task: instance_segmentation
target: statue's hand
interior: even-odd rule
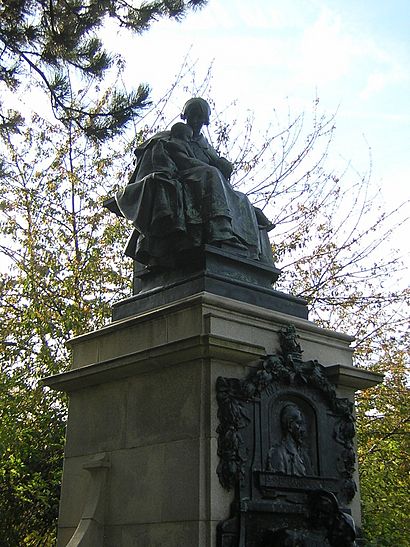
[[[229,161],[224,158],[219,158],[218,160],[218,164],[217,166],[218,168],[226,179],[229,180],[231,176],[233,169],[233,165]]]

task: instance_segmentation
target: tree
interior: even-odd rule
[[[357,401],[359,454],[361,466],[361,488],[363,503],[363,521],[365,533],[370,545],[407,547],[410,530],[407,507],[410,467],[408,455],[410,450],[410,405],[408,375],[410,358],[408,330],[394,337],[386,336],[384,347],[372,369],[385,374],[385,380],[383,384],[359,394]]]
[[[23,82],[37,83],[49,94],[55,117],[66,123],[71,119],[90,136],[102,139],[117,133],[148,104],[149,87],[142,83],[137,90],[128,94],[117,90],[110,95],[110,102],[90,101],[90,89],[92,84],[101,81],[115,61],[121,65],[121,60],[113,58],[104,48],[97,32],[108,19],[116,23],[122,28],[138,34],[147,30],[152,23],[162,17],[180,20],[188,10],[202,7],[207,0],[178,0],[135,2],[126,2],[122,0],[102,0],[86,2],[75,0],[5,0],[0,7],[0,82],[13,91]],[[15,112],[2,113],[0,125],[7,130],[16,129],[21,122],[21,117]],[[85,79],[86,83],[76,81],[76,74]]]
[[[0,450],[2,461],[0,468],[0,546],[7,547],[14,545],[55,545],[55,520],[58,514],[59,497],[62,463],[62,448],[64,440],[66,413],[61,401],[54,395],[34,386],[34,376],[18,370],[11,371],[12,361],[5,352],[1,361],[0,387],[1,409]]]
[[[0,471],[0,508],[6,508],[14,498],[13,512],[5,510],[0,523],[16,544],[52,541],[56,514],[65,401],[41,387],[37,379],[68,368],[69,356],[64,343],[71,336],[100,326],[109,319],[111,301],[127,294],[131,279],[130,264],[125,263],[120,251],[126,237],[126,226],[102,211],[101,204],[131,169],[131,152],[137,141],[162,128],[178,114],[170,105],[183,103],[186,97],[209,94],[209,75],[196,87],[184,86],[185,67],[170,91],[149,110],[135,140],[126,141],[125,134],[114,148],[86,138],[75,122],[59,125],[50,124],[36,116],[29,127],[17,133],[1,133],[7,152],[3,157],[0,201],[2,242],[1,250],[11,262],[11,272],[2,276],[0,340],[6,343],[1,370],[2,399],[9,404],[2,406],[1,452],[14,458],[1,458]],[[405,422],[408,364],[406,325],[410,291],[399,283],[401,262],[398,254],[386,253],[384,245],[402,219],[400,211],[373,214],[369,178],[345,169],[327,168],[326,160],[334,129],[334,117],[320,114],[317,99],[310,120],[308,114],[287,118],[259,133],[251,116],[242,123],[229,121],[229,107],[223,115],[214,115],[212,143],[236,162],[234,182],[274,219],[273,246],[278,264],[283,270],[280,288],[307,298],[313,318],[321,325],[356,334],[356,364],[388,372],[385,385],[358,396],[358,423],[361,448],[365,532],[369,541],[384,541],[383,545],[400,545],[393,528],[405,530],[404,512],[394,500],[394,485],[405,467]],[[378,482],[379,500],[389,499],[387,511],[372,498],[372,485],[379,478],[382,458],[394,448],[394,466],[383,467],[384,478]],[[391,396],[398,385],[403,396]],[[403,477],[403,490],[409,486]]]
[[[44,388],[39,381],[42,377],[66,370],[69,362],[69,354],[65,343],[73,335],[102,326],[109,316],[111,299],[128,294],[131,280],[130,268],[122,264],[121,253],[126,234],[104,211],[101,204],[107,193],[106,185],[113,182],[111,166],[118,153],[111,148],[109,153],[83,137],[82,131],[73,124],[66,131],[35,116],[29,126],[18,134],[4,136],[3,174],[0,195],[2,251],[10,263],[9,272],[1,275],[1,307],[0,343],[3,347],[0,374],[1,419],[0,438],[0,545],[54,545],[55,523],[57,518],[66,414],[66,399]]]

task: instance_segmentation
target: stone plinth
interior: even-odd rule
[[[281,272],[273,264],[249,259],[233,254],[226,245],[219,248],[211,245],[204,246],[178,254],[179,265],[177,270],[157,270],[145,267],[134,262],[134,295],[113,305],[112,316],[115,321],[204,292],[282,312],[307,319],[308,315],[307,302],[303,299],[274,290],[273,285]]]
[[[278,333],[281,327],[293,322],[298,332],[305,359],[316,359],[328,369],[330,378],[342,396],[352,398],[355,390],[371,386],[380,381],[380,376],[352,367],[351,337],[321,329],[305,319],[204,292],[164,306],[116,321],[101,330],[89,333],[72,340],[73,362],[71,371],[46,379],[46,385],[70,393],[70,400],[59,524],[58,546],[143,547],[207,547],[216,545],[216,524],[228,516],[232,494],[223,490],[215,473],[218,461],[216,434],[218,424],[215,385],[218,376],[244,377],[262,356],[278,351]],[[359,521],[358,503],[353,503],[354,518]]]

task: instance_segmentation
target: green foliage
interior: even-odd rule
[[[53,545],[61,476],[66,406],[65,398],[42,387],[40,379],[68,369],[69,355],[65,342],[76,334],[102,326],[109,318],[112,299],[129,294],[131,275],[129,267],[123,266],[120,257],[126,233],[101,205],[107,194],[106,181],[112,189],[112,164],[119,159],[114,149],[107,151],[85,139],[78,128],[62,132],[61,128],[34,117],[30,128],[22,129],[19,134],[4,136],[4,174],[0,187],[1,249],[9,264],[9,272],[1,274],[1,301],[0,343],[3,351],[0,366],[0,516],[0,545]]]
[[[89,83],[101,81],[116,60],[105,50],[97,32],[108,18],[122,27],[138,34],[148,29],[150,24],[162,17],[181,19],[188,10],[203,6],[207,0],[175,0],[127,3],[120,0],[102,0],[86,2],[75,0],[4,0],[0,6],[0,80],[11,90],[15,90],[22,81],[36,82],[49,94],[55,116],[66,123],[73,121],[90,136],[100,139],[105,139],[123,130],[127,123],[138,115],[149,103],[148,99],[149,89],[147,85],[140,85],[136,91],[128,93],[118,91],[105,106],[103,111],[99,111],[88,102],[74,86],[75,74]],[[10,125],[14,119],[8,118],[2,122]],[[79,97],[75,102],[72,97]]]
[[[408,373],[410,358],[408,331],[401,336],[393,340],[387,340],[377,363],[371,368],[375,371],[385,373],[385,380],[383,384],[358,394],[357,400],[358,420],[358,433],[361,489],[363,504],[363,523],[365,532],[370,545],[408,547],[410,535],[410,521],[408,513],[408,494],[410,486],[410,393]]]
[[[5,372],[4,363],[10,363],[11,355],[3,355],[0,383],[0,396],[2,404],[0,411],[1,424],[0,441],[1,464],[0,471],[0,545],[6,547],[14,545],[55,545],[55,523],[58,512],[62,465],[62,445],[64,441],[65,411],[61,401],[56,401],[54,396],[31,384],[28,378],[24,378],[25,374]]]

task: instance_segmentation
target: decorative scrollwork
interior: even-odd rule
[[[333,434],[335,441],[343,445],[343,455],[340,472],[347,482],[351,481],[354,469],[355,457],[353,446],[354,429],[353,406],[349,400],[337,397],[335,388],[326,377],[325,369],[317,360],[302,361],[302,353],[295,327],[290,325],[280,330],[281,353],[266,356],[254,370],[244,379],[218,377],[216,384],[216,394],[218,405],[218,455],[220,459],[217,472],[221,485],[229,491],[243,478],[244,470],[248,455],[241,431],[252,420],[248,413],[247,404],[259,398],[263,392],[271,390],[277,385],[297,387],[307,386],[322,393],[330,409],[339,417]],[[355,493],[350,483],[345,497],[351,499]]]

